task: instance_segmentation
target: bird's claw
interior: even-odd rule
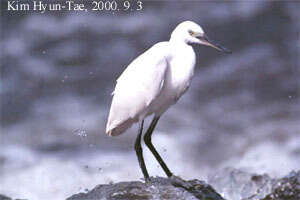
[[[168,178],[171,180],[171,184],[175,186],[176,187],[181,187],[187,190],[188,190],[194,186],[190,183],[184,180],[180,177],[172,175],[172,176]]]
[[[152,178],[150,177],[142,179],[145,181],[145,184],[152,184],[154,182],[150,179]]]

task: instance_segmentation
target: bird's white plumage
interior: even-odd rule
[[[195,59],[195,53],[189,43],[197,43],[197,41],[189,32],[190,30],[199,34],[203,34],[202,28],[193,22],[187,21],[178,25],[172,34],[169,42],[161,42],[156,44],[133,61],[125,70],[118,79],[115,89],[113,93],[113,98],[106,128],[106,133],[112,136],[119,135],[129,128],[133,123],[142,120],[149,115],[154,114],[158,117],[163,113],[183,95],[189,86],[194,73]]]
[[[167,60],[165,57],[164,48],[168,47],[162,43],[160,43],[155,45],[150,49],[133,61],[121,75],[118,79],[115,89],[107,125],[107,131],[113,130],[115,131],[108,134],[113,135],[119,135],[123,130],[128,128],[132,123],[138,121],[147,115],[147,110],[152,101],[159,95],[163,86],[167,67]]]

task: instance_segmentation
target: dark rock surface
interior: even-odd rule
[[[6,196],[0,194],[0,200],[12,200],[12,199]]]
[[[137,200],[141,199],[146,200],[195,200],[199,199],[204,200],[223,200],[224,198],[215,191],[222,193],[226,199],[235,200],[300,200],[300,171],[296,172],[292,171],[285,177],[278,179],[272,179],[266,174],[260,175],[252,174],[235,169],[224,171],[223,177],[213,179],[218,182],[220,185],[216,184],[211,180],[212,185],[216,185],[216,190],[209,185],[202,181],[194,180],[184,181],[178,178],[170,179],[160,177],[152,178],[152,184],[146,184],[140,181],[128,182],[123,182],[112,184],[99,185],[87,193],[83,193],[75,194],[66,200]],[[222,188],[220,189],[221,184]]]
[[[283,178],[277,181],[276,182],[273,187],[272,189],[272,193],[266,196],[263,200],[299,200],[300,198],[300,171],[296,172],[291,172],[290,174]]]
[[[203,200],[207,199],[212,200],[224,200],[214,189],[203,181],[195,180],[184,181],[178,178],[169,179],[160,177],[155,177],[157,178],[152,178],[152,182],[147,184],[139,181],[129,182],[122,182],[114,184],[99,185],[90,191],[86,193],[82,193],[76,194],[66,200],[116,200],[170,200],[178,199],[176,200],[194,200],[199,199]]]
[[[208,183],[213,186],[216,191],[222,194],[225,199],[236,200],[300,200],[300,171],[295,172],[295,171],[290,172],[289,174],[281,178],[273,178],[266,174],[255,174],[247,172],[242,170],[230,168],[226,168],[216,173],[212,176],[208,178]]]
[[[227,200],[300,200],[300,171],[293,171],[283,178],[277,179],[272,179],[266,174],[260,175],[252,174],[235,169],[227,170],[224,173],[224,177],[214,178],[219,184],[213,183],[213,179],[209,181],[215,188],[202,181],[196,179],[187,181],[185,181],[177,177],[174,177],[170,179],[161,177],[151,178],[151,183],[145,183],[141,181],[123,182],[112,184],[102,184],[97,186],[93,189],[84,193],[74,194],[66,200],[198,200],[226,200],[218,193],[222,193]],[[0,194],[0,200],[12,200],[12,198]],[[224,186],[220,189],[220,185]]]

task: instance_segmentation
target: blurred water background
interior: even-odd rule
[[[174,173],[188,179],[198,178],[206,180],[212,174],[225,167],[233,167],[256,173],[266,173],[275,177],[285,175],[291,170],[300,168],[299,46],[299,1],[231,1],[227,2],[215,1],[143,1],[143,10],[122,12],[48,12],[41,14],[34,12],[6,12],[7,0],[1,3],[1,17],[0,64],[1,70],[0,91],[1,107],[0,136],[0,193],[16,198],[27,198],[32,200],[49,199],[63,199],[71,195],[91,188],[98,184],[128,180],[137,180],[142,177],[133,148],[137,126],[133,127],[120,137],[112,138],[105,135],[105,125],[115,81],[120,74],[132,60],[155,43],[169,39],[171,32],[177,24],[185,20],[192,20],[200,24],[208,35],[233,51],[232,55],[224,55],[209,47],[195,47],[197,58],[197,70],[190,89],[179,102],[163,115],[153,136],[153,141],[167,163]],[[144,154],[151,175],[165,175],[146,148]]]

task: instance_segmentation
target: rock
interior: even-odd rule
[[[202,181],[196,179],[194,180],[185,181],[175,176],[169,179],[160,177],[152,178],[151,184],[146,184],[140,181],[132,182],[122,182],[114,184],[99,185],[87,193],[82,193],[76,194],[68,198],[67,200],[118,200],[137,200],[141,199],[146,200],[195,200],[199,199],[204,200],[222,200],[226,199],[235,200],[300,200],[300,171],[295,172],[293,171],[283,178],[277,179],[271,178],[266,174],[260,175],[254,174],[231,168],[227,168],[209,178],[208,182],[213,185],[216,189]],[[224,195],[224,198],[220,195],[216,191],[216,190]]]
[[[177,177],[167,178],[157,177],[155,178],[151,178],[151,183],[144,183],[140,181],[126,182],[122,182],[114,184],[107,184],[99,185],[90,191],[86,193],[82,193],[76,194],[68,198],[67,200],[87,200],[85,199],[94,200],[149,200],[198,200],[196,199],[205,200],[224,200],[211,186],[202,181],[197,180],[193,180],[185,181]]]
[[[0,194],[0,200],[12,200],[12,199],[6,196]]]
[[[112,184],[102,184],[97,186],[93,189],[84,193],[74,194],[66,200],[176,200],[223,200],[227,199],[234,200],[300,200],[300,171],[293,171],[283,178],[277,179],[270,178],[267,174],[261,175],[254,174],[231,168],[227,168],[217,173],[213,176],[209,178],[208,182],[213,185],[216,189],[204,182],[196,179],[187,181],[175,176],[169,178],[155,177],[151,178],[151,183],[146,183],[139,181],[123,182]],[[13,200],[10,198],[0,194],[0,200]],[[223,197],[218,193],[222,193]]]
[[[300,171],[296,172],[293,171],[283,178],[275,179],[266,174],[260,175],[256,174],[252,174],[241,170],[230,168],[226,168],[222,170],[209,177],[208,182],[210,184],[215,188],[217,192],[221,193],[226,199],[235,200],[300,200]]]
[[[281,179],[280,179],[273,185],[272,192],[269,194],[263,199],[261,200],[299,200],[300,198],[300,171],[296,172],[292,171],[290,174],[285,177]]]
[[[253,174],[242,170],[231,168],[225,168],[215,173],[208,178],[208,183],[212,185],[218,192],[224,195],[224,198],[232,200],[250,199],[251,196],[252,200],[258,200],[264,197],[271,192],[272,184],[272,180],[267,174],[261,175]]]

